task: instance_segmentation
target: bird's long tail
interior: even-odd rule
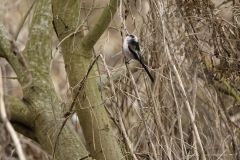
[[[150,73],[147,67],[142,61],[143,60],[139,60],[139,61],[147,73],[153,84],[154,80],[154,79]]]

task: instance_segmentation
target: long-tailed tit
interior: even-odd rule
[[[153,83],[154,81],[154,79],[147,68],[147,66],[143,63],[142,54],[142,53],[139,46],[138,40],[136,36],[131,34],[131,35],[126,36],[126,38],[124,40],[123,48],[125,56],[131,59],[134,59],[140,62],[143,67],[147,73]]]

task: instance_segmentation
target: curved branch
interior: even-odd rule
[[[35,135],[35,134],[31,128],[29,128],[26,126],[22,124],[16,123],[11,121],[11,123],[15,130],[19,133],[20,133],[26,137],[27,137],[38,143],[39,143],[39,142],[36,136]]]
[[[7,115],[6,109],[6,105],[4,104],[3,91],[3,87],[2,78],[0,78],[0,113],[1,119],[8,132],[11,137],[12,141],[13,141],[16,148],[17,154],[18,152],[19,158],[21,160],[26,160],[25,154],[24,154],[22,146],[20,143],[20,141],[16,132],[13,128],[13,127],[10,122]],[[0,69],[0,77],[2,77],[2,74]]]
[[[25,103],[17,98],[14,97],[10,95],[4,95],[4,97],[6,104],[10,110],[11,115],[10,118],[11,121],[23,124],[28,127],[30,127],[34,125],[32,124],[34,119],[33,118],[31,115],[31,112]]]
[[[103,33],[107,28],[112,19],[115,14],[118,7],[120,3],[120,1],[118,0],[110,0],[110,2],[105,8],[98,20],[97,22],[89,32],[82,40],[82,46],[87,50],[91,50]]]
[[[17,45],[17,44],[10,34],[8,32],[1,21],[0,22],[0,34],[1,38],[0,45],[0,57],[2,57],[6,59],[12,67],[18,77],[22,77],[25,74],[30,74],[27,69],[28,65],[24,57],[20,51]],[[22,85],[24,85],[23,83]],[[29,79],[28,80],[29,82]]]

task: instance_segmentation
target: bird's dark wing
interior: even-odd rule
[[[140,48],[139,50],[134,49],[138,46],[139,49],[139,45],[134,45],[130,44],[128,47],[130,51],[134,56],[141,64],[147,73],[153,83],[154,81],[154,79],[147,68],[147,66],[143,63],[142,59],[141,54],[137,54],[138,50],[140,52]]]
[[[140,51],[139,43],[137,41],[133,40],[132,40],[128,43],[131,45],[135,46],[135,48],[133,48],[137,51]]]
[[[141,55],[140,46],[139,48],[139,43],[133,40],[131,40],[128,45],[128,47],[131,53],[134,55],[135,59],[139,60],[142,59]]]
[[[140,59],[139,55],[137,53],[134,48],[136,46],[130,45],[128,45],[129,51],[134,55],[135,59],[139,61]]]

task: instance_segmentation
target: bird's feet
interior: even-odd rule
[[[129,63],[131,59],[127,61],[125,59],[125,64],[131,64]]]

